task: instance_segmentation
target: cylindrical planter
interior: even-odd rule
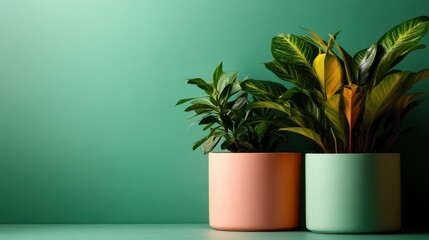
[[[400,163],[400,154],[306,154],[305,179],[306,191],[306,226],[311,231],[325,233],[368,233],[398,231],[401,227],[401,198]]]
[[[301,153],[209,153],[209,224],[213,229],[239,231],[262,231],[291,229],[299,226],[299,198]]]

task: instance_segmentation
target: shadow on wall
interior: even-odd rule
[[[429,214],[429,173],[429,161],[426,148],[429,144],[429,127],[421,120],[416,120],[425,115],[424,110],[429,107],[429,102],[425,102],[414,111],[405,123],[406,126],[414,126],[417,128],[403,135],[397,143],[395,149],[401,152],[402,188],[402,219],[404,228],[416,228],[429,227],[429,218],[427,217]]]

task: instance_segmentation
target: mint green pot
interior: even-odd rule
[[[306,206],[306,227],[311,231],[325,233],[366,233],[398,231],[401,227],[401,187],[400,180],[400,154],[306,154],[305,166]]]

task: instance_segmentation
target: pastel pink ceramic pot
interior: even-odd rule
[[[299,226],[299,214],[301,153],[209,153],[209,224],[213,229],[239,231],[263,231],[292,229]]]

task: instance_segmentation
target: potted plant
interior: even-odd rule
[[[276,109],[288,115],[288,125],[280,130],[297,133],[313,140],[325,154],[306,154],[306,225],[309,230],[319,232],[351,233],[368,232],[395,231],[401,228],[400,170],[400,153],[386,153],[398,137],[407,130],[400,130],[400,123],[407,113],[421,102],[421,93],[409,93],[408,90],[417,82],[429,76],[429,68],[418,72],[402,71],[394,68],[412,52],[425,47],[419,43],[429,28],[429,17],[421,16],[406,21],[390,29],[373,45],[356,53],[352,58],[336,41],[337,33],[330,35],[328,42],[309,29],[310,36],[287,35],[283,34],[273,38],[271,48],[274,60],[265,64],[267,68],[280,78],[296,85],[274,101],[261,101],[250,106]]]
[[[209,134],[194,143],[194,150],[202,145],[205,153],[209,153],[209,223],[213,228],[221,230],[255,231],[266,230],[277,230],[294,228],[299,225],[299,209],[300,153],[293,153],[275,152],[277,143],[285,141],[287,136],[275,126],[281,116],[272,115],[268,109],[246,109],[250,102],[248,94],[241,90],[240,81],[237,80],[237,73],[228,74],[223,71],[221,62],[215,69],[212,82],[207,82],[200,78],[189,79],[187,83],[195,85],[204,92],[204,96],[200,97],[182,99],[176,104],[191,103],[184,111],[196,113],[193,117],[198,117],[197,123]],[[258,85],[265,85],[260,88],[266,90],[266,100],[284,92],[286,88],[280,84],[258,81]],[[222,150],[227,150],[230,152],[212,152],[218,144]]]

